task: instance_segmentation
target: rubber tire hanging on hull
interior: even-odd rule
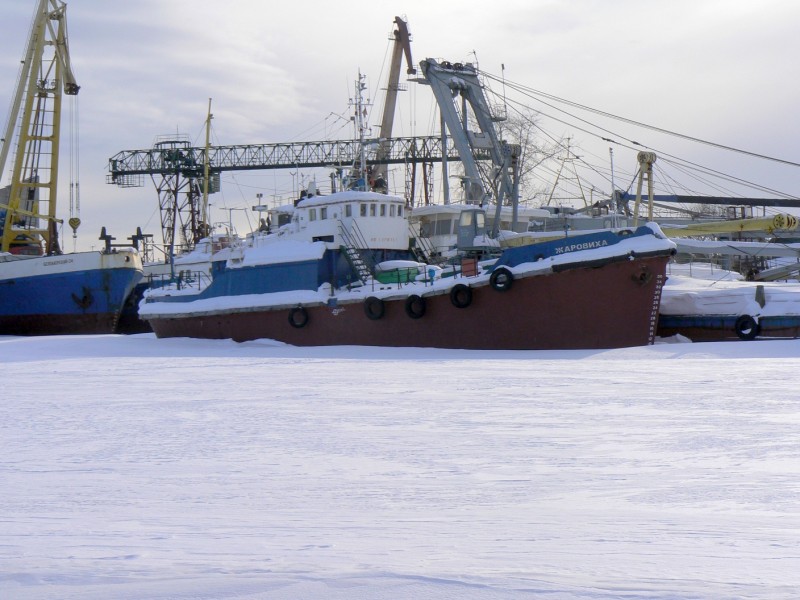
[[[494,270],[490,278],[490,285],[494,290],[503,292],[509,290],[512,286],[514,277],[510,270],[501,266],[500,268]]]
[[[426,303],[424,298],[418,295],[410,295],[405,302],[405,311],[407,315],[413,319],[418,319],[424,317],[426,310]]]
[[[308,313],[306,309],[302,307],[296,307],[291,309],[288,316],[288,320],[291,326],[299,329],[305,327],[309,321],[309,317]]]
[[[754,339],[760,334],[760,327],[756,320],[751,315],[741,315],[736,320],[734,327],[735,332],[740,339],[744,341],[749,341]]]
[[[364,302],[364,309],[365,313],[370,320],[379,320],[385,315],[385,306],[383,300],[373,296],[369,296]]]
[[[464,284],[457,284],[450,290],[450,300],[453,305],[458,308],[467,308],[472,302],[472,289],[468,286]]]

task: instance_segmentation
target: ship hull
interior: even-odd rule
[[[152,333],[152,329],[148,322],[140,318],[138,312],[138,306],[142,299],[145,291],[150,288],[152,284],[150,280],[143,278],[133,289],[127,299],[123,307],[117,323],[116,329],[117,333],[126,334]]]
[[[760,338],[775,338],[792,339],[800,337],[800,316],[796,315],[768,316],[759,318],[753,327],[755,320],[748,322],[748,315],[704,315],[670,316],[662,315],[659,319],[659,323],[657,331],[660,337],[668,337],[676,335],[682,335],[695,342],[738,341],[747,341]]]
[[[657,331],[660,337],[682,335],[695,342],[739,340],[747,341],[759,338],[800,338],[800,285],[788,282],[752,282],[726,278],[724,272],[715,279],[705,277],[701,276],[695,278],[672,273],[662,295],[662,304]]]
[[[136,251],[122,251],[109,254],[98,252],[79,253],[49,257],[36,257],[0,262],[0,335],[102,334],[115,332],[120,314],[127,298],[142,276],[141,262]]]
[[[297,306],[243,309],[182,315],[155,315],[147,318],[157,337],[229,338],[238,341],[268,338],[298,346],[347,345],[476,349],[594,349],[649,345],[655,340],[659,301],[669,254],[646,257],[615,259],[573,265],[558,271],[515,278],[509,289],[500,292],[485,280],[471,284],[469,277],[458,278],[459,283],[470,285],[472,299],[468,306],[458,308],[447,292],[423,294],[425,309],[421,317],[413,318],[407,309],[407,297],[384,298],[382,317],[372,319],[366,314],[364,301],[332,301],[325,305],[304,305],[299,319]]]

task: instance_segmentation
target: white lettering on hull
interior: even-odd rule
[[[561,254],[578,251],[600,248],[609,245],[608,240],[597,240],[569,245],[556,248],[556,254]]]

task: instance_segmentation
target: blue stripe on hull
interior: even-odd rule
[[[502,266],[516,266],[523,263],[533,262],[555,256],[565,255],[574,252],[595,249],[615,245],[627,237],[642,237],[652,235],[653,231],[648,226],[640,226],[635,231],[624,230],[619,233],[608,231],[574,235],[554,240],[505,249],[503,253],[495,264],[495,268]]]
[[[219,275],[215,274],[212,286],[200,294],[200,298],[219,296],[231,296],[289,291],[299,289],[316,290],[320,284],[320,265],[325,263],[325,259],[320,260],[295,262],[286,264],[274,264],[262,266],[245,267],[238,269],[225,269]]]
[[[326,250],[321,259],[231,268],[227,268],[224,263],[216,263],[213,267],[211,285],[194,295],[159,296],[158,302],[188,302],[210,298],[271,293],[299,290],[317,290],[323,283],[331,283],[336,287],[344,286],[359,280],[358,274],[354,272],[342,253],[337,250]],[[372,251],[373,261],[400,259],[409,259],[408,252]]]
[[[0,334],[45,334],[51,333],[111,332],[128,295],[142,276],[141,271],[128,268],[114,269],[97,269],[4,280],[0,282]]]

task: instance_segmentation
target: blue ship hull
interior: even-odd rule
[[[336,287],[345,286],[358,281],[358,277],[341,252],[337,250],[325,250],[320,259],[294,261],[289,263],[281,263],[234,268],[228,268],[224,262],[215,263],[212,268],[213,284],[194,295],[159,296],[159,302],[183,302],[213,298],[303,290],[316,290],[323,284],[328,283]],[[376,262],[401,259],[406,260],[410,257],[407,252],[385,251],[375,251],[372,258]],[[193,285],[189,283],[184,286],[189,288]]]
[[[108,267],[23,276],[3,276],[0,280],[0,335],[11,335],[99,334],[114,332],[123,306],[128,296],[142,276],[141,268],[137,269],[130,266],[112,267]],[[0,263],[0,274],[3,274],[3,266],[15,263]]]
[[[752,340],[758,338],[790,338],[795,339],[800,337],[800,316],[790,315],[759,317],[755,326],[749,326],[754,322],[741,321],[745,319],[752,319],[747,315],[660,315],[658,322],[658,334],[662,337],[668,337],[679,334],[687,337],[696,342],[711,341],[740,340]]]

